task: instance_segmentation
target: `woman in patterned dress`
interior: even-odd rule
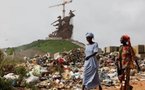
[[[118,60],[117,58],[118,62],[118,67],[119,65],[118,72],[118,77],[120,81],[121,85],[121,86],[120,90],[131,90],[132,87],[129,85],[130,77],[130,69],[134,67],[133,60],[135,55],[132,46],[131,48],[130,37],[127,35],[123,35],[120,40],[121,44],[122,44],[119,49]]]

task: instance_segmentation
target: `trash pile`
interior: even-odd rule
[[[58,53],[54,54],[54,57],[50,56],[50,54],[48,53],[42,56],[40,55],[35,55],[35,56],[31,58],[29,57],[24,57],[25,63],[20,64],[16,65],[19,67],[21,66],[25,67],[26,71],[27,71],[26,75],[22,77],[21,84],[18,86],[26,86],[23,84],[30,85],[34,85],[40,89],[46,89],[46,90],[50,89],[54,90],[61,89],[76,90],[79,88],[81,88],[82,78],[82,73],[83,69],[82,68],[84,55],[83,50],[79,49],[74,49],[68,52],[65,51],[61,53]],[[13,82],[13,86],[17,87],[17,85],[16,85],[18,80],[21,75],[16,75],[18,74],[10,72],[3,76],[6,79],[11,79]]]
[[[109,87],[112,86],[118,87],[120,84],[119,79],[118,81],[118,76],[116,67],[115,62],[117,55],[118,57],[118,52],[112,52],[112,53],[105,55],[101,54],[103,55],[100,55],[100,60],[99,58],[100,64],[99,72],[100,74],[100,80],[102,81],[102,85],[109,86]],[[140,81],[145,80],[145,75],[144,77],[145,73],[144,71],[145,69],[145,59],[143,60],[142,60],[138,58],[137,61],[140,67],[137,67],[136,65],[136,69],[132,69],[130,73],[131,77],[131,81]]]
[[[26,57],[25,58],[26,63],[19,65],[17,66],[23,66],[25,67],[27,72],[25,76],[21,80],[23,84],[25,83],[30,85],[34,85],[40,89],[46,90],[50,89],[55,90],[80,90],[82,86],[83,70],[84,56],[84,52],[83,50],[78,48],[79,49],[74,49],[70,51],[67,52],[65,51],[61,53],[58,53],[54,54],[54,57],[51,57],[48,53],[42,56],[40,55],[36,55],[32,58]],[[116,52],[106,55],[104,54],[100,54],[98,59],[100,63],[99,70],[100,78],[102,85],[109,86],[119,86],[119,80],[118,80],[116,68],[115,63],[115,59],[118,53]],[[131,80],[145,80],[145,73],[141,71],[145,71],[145,60],[138,60],[141,67],[141,70],[139,74],[136,70],[132,70],[131,73]],[[5,77],[3,78],[15,80],[19,78],[21,76],[10,72],[6,75],[2,76]],[[25,85],[20,85],[23,86]]]

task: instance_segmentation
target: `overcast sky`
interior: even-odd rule
[[[120,42],[119,42],[121,35],[126,34],[130,35],[131,39],[133,45],[141,44],[145,44],[145,0],[73,0],[73,2],[71,3],[66,5],[66,15],[68,15],[68,11],[71,10],[75,10],[75,15],[77,15],[73,18],[74,28],[73,39],[86,43],[85,37],[85,33],[90,32],[94,33],[95,37],[94,41],[98,42],[100,47],[115,45],[120,45]],[[63,0],[0,0],[0,48],[8,47],[17,46],[29,43],[35,40],[41,39],[45,39],[51,32],[55,30],[56,29],[52,26],[50,24],[57,19],[57,16],[62,15],[62,6],[58,7],[49,8],[49,6],[57,4],[62,3]]]

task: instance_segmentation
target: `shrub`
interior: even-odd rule
[[[9,73],[14,73],[15,71],[15,66],[18,64],[24,62],[22,60],[16,59],[13,60],[12,58],[5,58],[0,64],[0,76],[2,76]]]
[[[13,82],[11,80],[7,80],[1,77],[0,78],[0,90],[14,90],[11,84]]]
[[[15,73],[18,75],[25,76],[27,72],[25,68],[26,67],[20,66],[19,67],[15,67]]]
[[[4,54],[2,50],[0,48],[0,64],[4,59]]]

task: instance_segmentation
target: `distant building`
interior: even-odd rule
[[[103,54],[103,52],[101,48],[98,49],[98,54]]]
[[[145,59],[145,45],[135,45],[137,46],[133,46],[133,48],[135,52],[136,56],[142,59]],[[118,53],[119,49],[119,46],[107,46],[109,47],[105,47],[103,51],[105,54],[109,54],[109,53],[117,51]]]
[[[107,54],[112,52],[119,51],[119,46],[108,46],[110,47],[105,47],[104,49],[104,53],[108,53]]]
[[[144,46],[144,53],[145,51],[145,44]]]
[[[139,54],[144,54],[145,52],[145,45],[137,45],[132,47],[134,48],[136,53]]]
[[[136,54],[136,56],[137,56],[142,59],[144,59],[145,57],[145,45],[135,45],[137,46],[133,46],[134,50]]]

